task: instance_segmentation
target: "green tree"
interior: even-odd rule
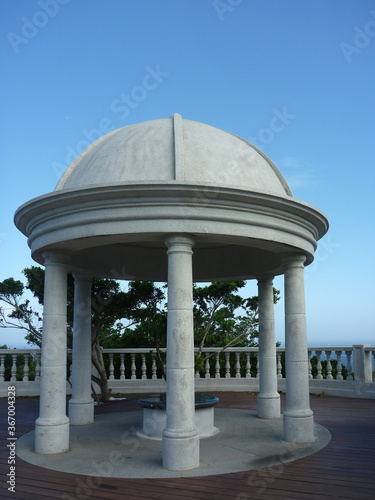
[[[93,380],[101,387],[102,400],[108,400],[110,396],[106,367],[103,357],[101,347],[111,346],[111,341],[117,342],[127,332],[126,340],[136,339],[131,327],[142,323],[144,329],[150,320],[145,317],[157,308],[157,303],[164,299],[163,292],[149,282],[130,282],[127,292],[122,291],[118,282],[114,280],[94,278],[92,282],[91,296],[92,348],[92,362],[99,376],[93,375]],[[44,301],[44,270],[37,266],[32,266],[23,271],[27,281],[26,287],[19,281],[9,278],[0,283],[0,300],[9,307],[8,311],[3,306],[0,311],[0,327],[9,328],[20,328],[26,331],[25,337],[29,343],[41,346],[42,338],[41,316],[31,308],[29,300],[24,299],[25,288],[31,291],[41,306]],[[68,347],[72,344],[74,301],[74,281],[72,276],[68,274],[67,315]],[[138,342],[142,342],[145,339],[137,337]],[[138,343],[137,348],[143,344]]]
[[[8,278],[0,283],[0,301],[4,304],[0,308],[0,328],[20,329],[26,332],[25,337],[28,343],[35,344],[40,347],[42,338],[42,329],[41,325],[42,319],[38,312],[32,309],[30,305],[30,301],[24,297],[25,287],[22,282],[13,278]]]
[[[92,362],[99,375],[92,378],[101,388],[102,399],[107,400],[110,396],[107,374],[108,367],[103,357],[102,348],[129,347],[145,347],[156,348],[159,368],[165,374],[165,357],[160,349],[166,346],[167,316],[167,307],[165,294],[166,284],[161,288],[152,282],[130,281],[126,292],[122,291],[118,282],[114,280],[94,278],[92,282],[91,307],[92,331]],[[199,349],[195,359],[199,369],[203,367],[203,347],[222,347],[222,350],[234,346],[257,346],[258,330],[258,300],[256,296],[244,298],[238,292],[245,287],[246,281],[214,282],[204,286],[194,285],[193,292],[194,336],[196,345]],[[44,299],[44,270],[36,265],[23,271],[27,281],[26,287],[20,282],[10,278],[0,283],[0,300],[9,306],[12,311],[7,313],[3,307],[0,311],[0,326],[25,329],[27,342],[41,346],[42,335],[41,316],[30,307],[30,302],[22,297],[26,288],[31,291],[42,306]],[[73,328],[74,296],[74,281],[72,276],[68,274],[67,315],[68,344],[70,347]],[[279,292],[274,288],[274,303],[279,299]]]
[[[196,363],[199,369],[203,369],[203,347],[222,347],[222,351],[232,346],[249,347],[258,346],[258,296],[252,296],[244,299],[238,292],[247,285],[245,281],[236,281],[234,282],[213,282],[203,287],[195,285],[193,290],[194,308],[194,316],[195,344],[199,349],[196,358]],[[280,292],[274,288],[274,303],[278,302]],[[209,358],[213,357],[217,353],[212,353]]]

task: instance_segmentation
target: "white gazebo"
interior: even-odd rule
[[[120,128],[98,139],[69,166],[53,192],[29,201],[17,210],[14,223],[27,236],[33,259],[45,267],[45,300],[44,304],[40,412],[35,431],[35,452],[43,454],[61,453],[69,449],[69,425],[91,424],[94,418],[91,384],[90,280],[93,276],[137,280],[168,281],[167,372],[167,421],[163,434],[163,465],[166,469],[181,471],[196,468],[199,464],[199,439],[194,420],[194,376],[192,283],[225,280],[256,279],[258,283],[260,331],[260,392],[258,398],[258,416],[263,419],[280,417],[280,403],[277,388],[275,339],[273,309],[273,276],[285,274],[285,340],[287,389],[283,439],[290,443],[314,442],[313,414],[309,406],[308,370],[304,288],[304,267],[312,262],[318,241],[328,230],[328,221],[324,214],[312,206],[295,198],[280,171],[259,149],[240,137],[205,124],[181,118],[177,113],[169,118],[154,120]],[[66,273],[73,273],[75,280],[72,391],[68,417],[66,413]]]

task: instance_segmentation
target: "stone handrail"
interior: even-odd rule
[[[309,380],[311,393],[353,397],[375,398],[375,383],[373,379],[375,347],[363,344],[357,344],[353,346],[328,346],[308,347],[309,359]],[[221,347],[203,348],[202,361],[197,365],[196,374],[196,391],[259,391],[259,364],[257,347],[232,347],[225,350]],[[114,393],[161,392],[166,390],[160,363],[157,359],[156,350],[151,348],[125,348],[123,349],[103,349],[103,357],[107,359],[109,384]],[[6,396],[8,385],[14,385],[18,396],[39,395],[39,384],[41,351],[37,349],[9,349],[0,351],[0,397]],[[286,386],[284,367],[284,356],[285,348],[276,347],[276,366],[279,391],[285,391]],[[67,380],[67,392],[70,393],[70,384]],[[161,349],[164,354],[167,349]]]

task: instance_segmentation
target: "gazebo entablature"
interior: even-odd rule
[[[114,270],[124,270],[123,279],[165,281],[167,276],[167,262],[164,243],[170,234],[188,234],[194,238],[194,281],[201,282],[237,279],[252,279],[262,273],[283,274],[282,255],[286,253],[303,253],[306,257],[306,266],[312,262],[318,239],[327,231],[327,223],[323,214],[308,204],[293,199],[285,199],[269,194],[233,189],[185,184],[153,185],[138,184],[90,188],[57,192],[40,197],[20,207],[16,215],[16,223],[22,232],[29,235],[28,240],[34,260],[44,265],[43,252],[47,249],[67,252],[69,271],[86,271],[102,277],[113,277]],[[207,194],[204,200],[197,199],[197,191]]]
[[[284,440],[291,443],[313,442],[314,438],[313,416],[309,406],[307,344],[304,293],[304,266],[312,263],[318,240],[328,231],[328,222],[323,213],[310,205],[294,198],[285,180],[274,164],[254,146],[232,134],[173,115],[170,119],[147,122],[114,131],[95,142],[67,169],[54,192],[32,200],[19,208],[15,216],[15,224],[27,236],[33,259],[46,267],[41,384],[40,415],[36,423],[36,452],[49,454],[66,451],[69,446],[69,420],[65,413],[66,325],[66,273],[73,272],[76,282],[73,345],[73,385],[69,411],[70,425],[83,425],[93,422],[93,402],[91,396],[90,307],[90,281],[92,276],[138,280],[168,281],[167,372],[167,425],[163,435],[163,466],[170,470],[188,470],[199,466],[199,439],[194,422],[194,375],[192,293],[192,282],[246,279],[257,279],[259,296],[259,331],[260,392],[258,398],[258,417],[277,418],[281,415],[276,375],[276,350],[273,308],[273,276],[285,275],[285,326],[287,393],[287,405],[284,415]],[[138,153],[143,146],[145,155]]]

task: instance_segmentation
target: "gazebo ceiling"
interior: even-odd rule
[[[30,201],[18,209],[15,216],[15,224],[28,238],[33,257],[38,263],[44,264],[43,251],[50,250],[67,252],[70,271],[85,271],[96,275],[116,278],[164,281],[167,277],[167,261],[165,239],[172,234],[188,234],[195,240],[193,263],[194,281],[246,279],[265,273],[282,273],[281,255],[285,253],[305,253],[308,265],[312,261],[317,242],[328,230],[328,220],[319,210],[294,198],[286,181],[275,165],[258,149],[243,139],[205,124],[183,119],[177,114],[169,119],[154,120],[121,128],[102,137],[85,150],[66,170],[53,192]]]

